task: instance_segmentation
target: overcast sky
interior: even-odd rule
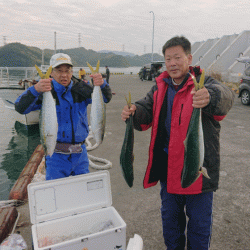
[[[48,48],[54,50],[55,42],[55,37],[54,33],[56,32],[56,48],[60,49],[75,48],[80,46],[97,51],[102,50],[114,50],[131,52],[139,55],[152,52],[153,22],[154,24],[154,52],[161,53],[161,49],[163,45],[167,40],[176,35],[185,35],[192,43],[218,37],[219,38],[225,35],[239,34],[245,30],[250,30],[250,0],[244,0],[161,0],[0,0],[0,46],[3,46],[5,40],[7,43],[18,42],[26,45],[38,47],[42,49]]]

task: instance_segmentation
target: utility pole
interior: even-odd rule
[[[125,50],[125,45],[123,43],[123,53]]]
[[[42,51],[42,63],[40,64],[44,65],[44,48]]]
[[[78,35],[79,45],[79,49],[81,46],[81,33],[79,33]]]
[[[56,54],[56,32],[54,32],[54,54]]]
[[[7,44],[6,40],[6,36],[3,36],[3,42],[5,46]]]
[[[144,54],[146,54],[146,45],[144,45]]]
[[[151,62],[153,62],[153,56],[154,42],[154,26],[155,16],[153,11],[148,12],[153,14],[153,26],[152,39],[152,51]]]

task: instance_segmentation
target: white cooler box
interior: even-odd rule
[[[58,249],[63,250],[126,250],[126,224],[112,205],[112,200],[109,171],[100,171],[93,173],[71,177],[49,181],[28,184],[28,191],[30,214],[32,226],[32,233],[34,248],[36,250],[54,250]]]

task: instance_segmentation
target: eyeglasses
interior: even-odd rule
[[[73,70],[72,72],[72,69],[65,70],[65,71],[58,69],[54,69],[54,70],[57,74],[61,75],[65,74],[68,75],[72,74]]]

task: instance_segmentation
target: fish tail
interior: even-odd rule
[[[202,72],[199,83],[199,89],[202,89],[204,87],[205,75],[205,71],[203,68]]]
[[[208,174],[207,171],[208,170],[204,167],[200,167],[202,168],[200,169],[199,173],[203,174],[206,178],[211,179]]]

